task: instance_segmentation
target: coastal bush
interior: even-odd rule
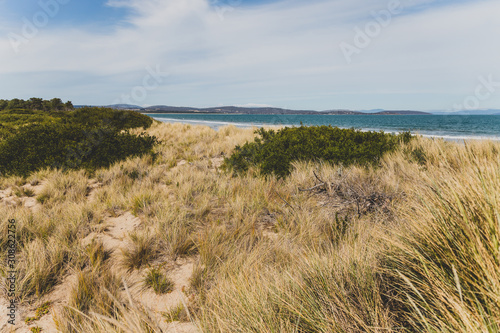
[[[35,111],[23,109],[17,109],[13,110],[6,110],[0,111],[0,140],[4,139],[11,136],[15,135],[18,129],[24,126],[32,124],[61,123],[63,119],[52,116],[47,113],[45,114],[41,111]]]
[[[77,123],[89,127],[110,127],[118,130],[122,130],[142,127],[144,129],[148,128],[153,124],[153,119],[137,112],[124,110],[116,110],[109,108],[84,107],[68,113],[67,117],[68,121]]]
[[[261,136],[256,138],[253,143],[246,143],[242,146],[237,146],[231,156],[224,161],[224,167],[239,172],[246,172],[250,166],[257,166],[264,175],[274,174],[282,178],[290,174],[292,161],[317,161],[322,160],[334,164],[340,164],[346,166],[357,164],[363,165],[376,164],[385,152],[394,150],[400,142],[409,142],[411,135],[407,132],[398,135],[388,134],[381,132],[364,132],[353,129],[341,129],[337,127],[325,126],[300,127],[286,128],[277,131],[261,128],[255,132]]]
[[[47,110],[14,108],[9,108],[0,111],[0,175],[11,175],[26,176],[43,168],[76,169],[82,168],[91,171],[101,167],[107,167],[117,161],[122,160],[130,156],[141,155],[150,151],[156,142],[156,138],[145,135],[131,135],[128,130],[141,127],[145,129],[149,128],[153,122],[151,118],[136,112],[92,107],[81,108],[73,111],[66,108],[66,112],[54,107]]]
[[[55,110],[45,111],[25,109],[9,109],[0,111],[0,122],[3,127],[14,129],[30,124],[39,124],[58,123],[65,124],[76,123],[86,127],[109,127],[118,130],[122,130],[142,127],[144,129],[149,128],[153,122],[153,119],[137,112],[124,110],[117,110],[109,108],[87,107],[71,111],[65,111]]]
[[[109,127],[88,127],[77,124],[35,124],[19,128],[16,134],[8,137],[0,142],[0,174],[5,175],[12,175],[25,176],[44,168],[71,169],[78,169],[82,168],[90,171],[103,167],[108,167],[113,163],[131,156],[141,155],[150,151],[156,142],[155,138],[144,134],[138,136],[125,132],[121,132]]]

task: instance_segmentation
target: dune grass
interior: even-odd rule
[[[163,294],[168,293],[173,291],[174,287],[174,282],[163,273],[160,268],[153,268],[147,272],[145,277],[144,282],[145,287],[153,289],[155,293],[159,294]]]
[[[74,276],[76,282],[67,297],[69,305],[56,316],[61,332],[160,332],[160,327],[150,312],[131,296],[124,282],[129,274],[140,274],[144,285],[161,294],[172,289],[166,271],[157,268],[183,258],[195,259],[195,267],[185,292],[189,301],[163,314],[167,321],[191,320],[205,332],[500,332],[500,143],[480,141],[465,144],[418,138],[383,156],[376,165],[346,167],[317,162],[294,162],[287,178],[262,177],[258,169],[251,167],[243,174],[235,175],[218,168],[223,158],[230,155],[235,146],[253,141],[254,131],[227,127],[215,131],[207,127],[154,123],[146,132],[162,142],[155,148],[154,155],[131,158],[90,175],[82,171],[63,172],[43,170],[26,178],[13,177],[0,179],[1,190],[22,188],[26,184],[42,187],[35,196],[42,207],[35,212],[19,204],[0,210],[0,229],[5,234],[9,217],[17,219],[20,280],[19,295],[24,302],[49,295],[68,276]],[[85,237],[106,232],[106,219],[122,215],[129,211],[141,220],[141,226],[125,237],[126,246],[115,261],[99,241],[83,243]],[[123,268],[124,276],[117,277],[114,270]],[[4,249],[6,244],[2,237],[0,244]],[[91,182],[99,184],[91,190]]]

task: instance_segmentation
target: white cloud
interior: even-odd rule
[[[43,30],[16,54],[7,39],[0,39],[0,90],[6,98],[40,96],[46,97],[59,96],[81,103],[108,104],[141,83],[148,66],[158,66],[171,74],[159,88],[149,92],[142,104],[164,104],[198,106],[253,103],[286,107],[317,109],[345,108],[360,109],[373,107],[428,109],[447,108],[473,91],[478,76],[492,74],[500,81],[497,56],[500,51],[500,45],[495,42],[500,26],[497,16],[500,6],[497,0],[487,0],[429,8],[421,11],[409,10],[429,1],[401,1],[408,8],[403,14],[393,17],[392,22],[348,65],[338,45],[342,42],[352,43],[356,25],[362,29],[372,19],[369,13],[387,8],[389,1],[334,0],[298,1],[284,1],[267,5],[234,8],[223,16],[205,0],[111,0],[107,5],[131,7],[137,13],[128,20],[130,24],[105,35],[78,30]],[[500,95],[483,102],[485,107],[500,107]]]

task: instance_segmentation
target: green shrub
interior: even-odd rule
[[[105,127],[86,127],[79,124],[36,124],[21,127],[15,135],[8,137],[0,142],[0,174],[5,175],[14,175],[25,176],[44,168],[77,169],[83,168],[91,171],[101,167],[108,167],[113,163],[128,157],[150,152],[156,142],[156,138],[145,135],[136,136],[126,132],[121,132],[113,128]]]
[[[76,169],[83,168],[91,171],[101,167],[107,167],[113,163],[131,156],[148,153],[156,142],[156,138],[143,135],[131,135],[127,130],[141,127],[145,129],[151,126],[153,120],[149,117],[133,111],[117,110],[105,108],[88,107],[74,110],[68,107],[64,108],[50,107],[38,109],[33,106],[29,108],[22,108],[22,101],[18,101],[12,104],[21,106],[16,108],[11,107],[0,111],[0,175],[19,175],[26,176],[35,171],[48,167],[66,169]],[[47,102],[60,105],[58,98]],[[32,99],[27,105],[40,102],[38,99]]]
[[[408,142],[411,138],[411,134],[407,132],[397,135],[388,134],[381,132],[364,132],[353,129],[341,129],[337,127],[325,126],[316,126],[308,127],[303,126],[291,128],[285,128],[278,131],[261,129],[255,132],[261,136],[251,143],[236,147],[234,153],[224,161],[224,167],[239,172],[246,172],[250,166],[258,166],[264,175],[275,173],[279,177],[286,177],[291,171],[291,163],[298,160],[303,161],[317,161],[322,160],[334,164],[341,164],[345,166],[356,164],[364,165],[376,164],[384,153],[395,149],[399,142]]]
[[[16,129],[30,124],[46,124],[50,123],[69,124],[79,124],[85,127],[99,127],[112,128],[116,130],[122,130],[142,127],[145,129],[150,127],[153,121],[150,117],[133,111],[123,110],[117,110],[109,108],[86,107],[71,111],[66,111],[54,110],[46,111],[26,109],[11,109],[0,111],[0,135],[3,131],[10,132],[15,132]]]
[[[129,129],[142,127],[144,129],[148,128],[153,124],[153,119],[137,112],[124,110],[118,110],[107,108],[85,107],[69,113],[68,118],[69,121],[89,127],[110,127],[119,130]]]

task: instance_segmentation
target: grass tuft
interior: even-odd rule
[[[105,250],[102,241],[96,241],[94,240],[87,246],[86,251],[90,261],[91,267],[95,269],[101,267],[106,261],[106,260],[110,258],[110,251]]]
[[[113,315],[117,308],[116,301],[120,298],[119,294],[121,283],[119,279],[107,270],[87,270],[79,273],[77,283],[70,295],[69,305],[81,312],[86,314],[92,311],[106,315]]]
[[[181,304],[177,306],[168,311],[163,313],[163,317],[164,317],[166,322],[169,323],[178,321],[181,322],[186,322],[189,320],[189,316],[187,311],[185,309],[184,305]]]
[[[153,268],[148,271],[144,279],[144,286],[147,288],[152,288],[156,294],[164,294],[169,293],[173,291],[175,286],[173,281],[163,274],[159,268]]]
[[[146,233],[131,233],[130,238],[131,242],[128,247],[122,250],[122,264],[129,272],[135,269],[139,269],[143,266],[148,264],[156,258],[158,254],[158,244]]]

